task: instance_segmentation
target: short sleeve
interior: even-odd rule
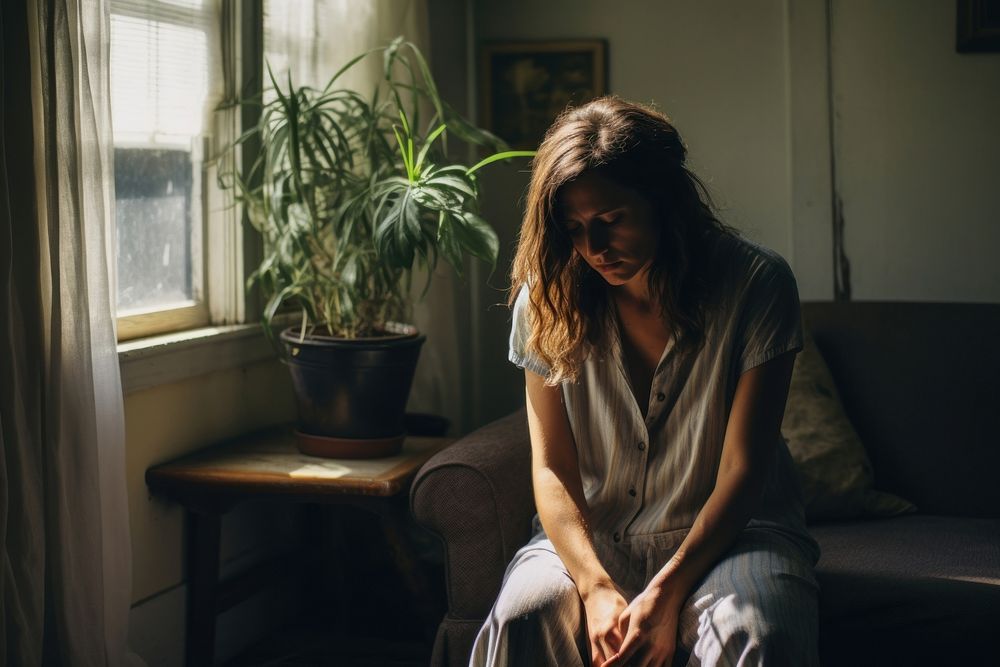
[[[529,294],[527,285],[522,285],[513,308],[511,331],[509,341],[509,360],[520,368],[529,370],[544,377],[548,375],[551,369],[535,354],[527,350],[527,341],[531,332],[531,327],[529,307]]]
[[[803,335],[800,305],[796,279],[786,260],[776,253],[763,249],[762,253],[753,261],[748,278],[742,307],[741,328],[738,344],[740,349],[739,362],[740,374],[760,365],[787,351],[801,351],[803,344]]]

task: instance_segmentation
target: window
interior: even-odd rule
[[[123,339],[209,323],[205,277],[204,155],[213,108],[220,100],[221,82],[217,41],[221,26],[213,0],[111,0],[111,88],[115,162],[117,250],[117,298],[119,339]]]
[[[115,157],[118,333],[121,340],[207,325],[243,322],[248,305],[243,281],[260,257],[255,234],[243,235],[248,226],[229,194],[216,186],[219,155],[256,120],[253,111],[232,107],[220,109],[220,103],[248,98],[270,84],[263,66],[264,56],[281,82],[292,67],[295,85],[322,86],[344,62],[381,40],[374,38],[382,20],[373,5],[335,0],[264,0],[257,2],[206,0],[111,0],[111,94]],[[375,57],[342,78],[341,84],[367,89],[378,79],[381,62]],[[337,39],[320,39],[321,26],[337,26]],[[253,158],[236,151],[222,157],[249,164]]]

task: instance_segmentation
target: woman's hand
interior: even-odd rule
[[[608,659],[617,652],[623,641],[623,635],[619,629],[619,619],[628,604],[621,589],[614,582],[596,586],[584,599],[586,615],[587,630],[589,637],[592,658],[591,667],[603,667]]]
[[[619,627],[624,639],[619,648],[602,667],[626,666],[631,667],[670,667],[676,648],[678,624],[680,605],[658,588],[645,589],[629,603],[619,616]]]

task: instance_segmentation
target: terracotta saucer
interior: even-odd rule
[[[304,433],[298,430],[294,430],[298,448],[302,453],[313,456],[329,458],[367,459],[388,457],[398,454],[401,450],[406,434],[386,438],[372,439],[357,439],[341,438]]]

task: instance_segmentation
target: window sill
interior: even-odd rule
[[[208,327],[120,342],[117,347],[123,388],[125,394],[194,377],[211,372],[243,366],[275,357],[275,351],[266,338],[259,323]]]

